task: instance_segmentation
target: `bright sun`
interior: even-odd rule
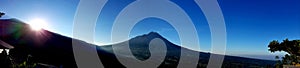
[[[47,28],[47,24],[45,20],[41,19],[34,19],[30,21],[29,24],[32,30],[39,31],[42,29],[43,29]]]

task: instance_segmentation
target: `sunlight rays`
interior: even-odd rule
[[[47,26],[47,22],[43,19],[38,18],[31,20],[29,23],[29,24],[32,30],[37,31],[39,31],[43,29],[46,29],[48,25]]]

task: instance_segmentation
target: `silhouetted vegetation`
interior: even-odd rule
[[[268,46],[269,47],[269,51],[274,52],[272,53],[279,51],[279,52],[283,51],[289,53],[287,54],[283,57],[282,56],[282,60],[278,60],[277,62],[277,66],[288,65],[299,65],[300,63],[300,40],[290,40],[286,39],[281,42],[279,42],[276,40],[271,41]],[[279,59],[279,57],[277,56],[274,58]]]
[[[12,63],[10,58],[9,55],[8,55],[6,50],[5,49],[1,49],[3,50],[0,54],[0,59],[1,63],[0,61],[0,67],[7,68],[12,67]]]
[[[0,13],[0,18],[6,14],[2,12],[1,12]]]

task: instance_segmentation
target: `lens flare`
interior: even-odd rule
[[[32,30],[37,31],[39,31],[43,29],[47,28],[47,24],[45,20],[41,19],[34,19],[30,21],[29,24]]]

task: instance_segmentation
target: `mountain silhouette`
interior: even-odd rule
[[[56,67],[73,68],[77,67],[75,60],[73,51],[72,46],[72,39],[74,43],[79,43],[85,47],[89,47],[96,46],[97,52],[100,59],[104,67],[111,68],[125,68],[125,66],[120,63],[114,53],[113,47],[117,47],[121,51],[127,49],[121,47],[125,45],[123,44],[129,43],[129,47],[134,57],[127,57],[127,55],[123,55],[122,58],[131,59],[135,58],[142,61],[149,59],[151,55],[149,48],[149,43],[155,38],[160,39],[165,43],[167,50],[165,58],[158,68],[176,68],[179,62],[180,57],[181,53],[181,50],[186,51],[183,55],[187,55],[195,53],[199,53],[198,68],[205,68],[208,63],[211,53],[200,52],[191,50],[172,43],[159,34],[155,32],[151,32],[143,35],[137,36],[126,41],[109,45],[98,46],[93,44],[87,43],[83,41],[71,38],[55,33],[46,30],[42,30],[42,34],[31,30],[29,26],[23,22],[15,19],[0,19],[0,39],[4,42],[13,46],[14,48],[10,50],[9,54],[10,54],[12,58],[14,63],[19,64],[27,60],[29,55],[33,58],[29,61],[44,65],[42,64],[52,65]],[[273,67],[276,62],[274,61],[249,58],[233,56],[227,56],[226,54],[222,67],[237,68],[265,67]],[[153,63],[160,62],[158,61],[153,61]],[[189,58],[194,58],[193,56]]]

